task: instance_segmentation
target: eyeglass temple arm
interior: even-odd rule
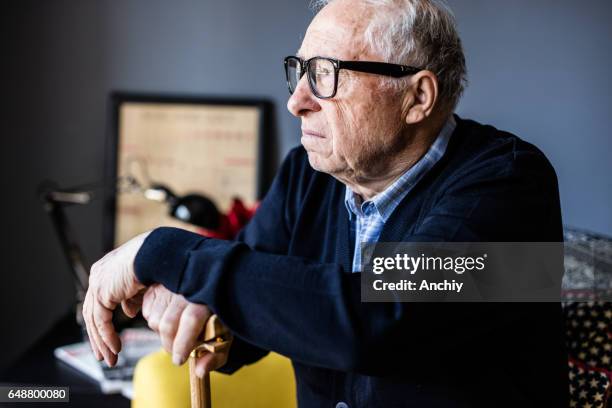
[[[361,72],[368,73],[392,76],[397,78],[415,74],[422,70],[415,67],[381,62],[347,61],[338,61],[338,68],[341,69],[343,68]]]

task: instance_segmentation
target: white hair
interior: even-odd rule
[[[467,73],[464,54],[452,11],[442,0],[360,0],[373,9],[372,16],[366,27],[364,35],[366,44],[387,62],[413,66],[432,71],[438,79],[439,99],[445,108],[455,108],[467,83]],[[311,7],[316,11],[335,0],[316,0],[311,2]],[[401,90],[405,82],[389,79],[388,83]]]

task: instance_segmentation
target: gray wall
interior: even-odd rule
[[[541,0],[514,0],[510,2],[478,0],[459,0],[449,2],[455,11],[465,48],[471,82],[457,113],[483,121],[512,132],[535,144],[546,153],[556,169],[559,179],[564,223],[612,235],[612,142],[610,122],[612,115],[612,24],[612,2],[604,0],[590,0],[586,2]]]
[[[159,0],[93,1],[61,0],[17,0],[7,3],[0,18],[2,57],[0,81],[4,90],[1,130],[2,209],[0,216],[3,238],[0,268],[0,302],[2,321],[0,370],[69,310],[73,287],[51,225],[35,197],[36,184],[48,177],[68,186],[102,179],[107,96],[110,90],[118,90],[269,97],[276,102],[281,156],[299,142],[299,124],[285,111],[286,93],[281,63],[283,57],[296,51],[311,15],[304,0],[163,1]],[[612,187],[609,155],[612,147],[607,125],[612,99],[609,75],[612,65],[610,52],[612,4],[604,0],[586,2],[517,0],[510,2],[459,0],[449,2],[457,15],[468,58],[470,85],[457,113],[512,131],[539,146],[549,157],[559,173],[565,223],[612,235]],[[69,213],[91,261],[101,255],[101,206],[97,204],[87,208],[73,208]]]

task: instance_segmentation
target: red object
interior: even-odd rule
[[[255,212],[259,204],[258,202],[250,208],[247,208],[243,202],[239,198],[234,198],[231,206],[227,214],[220,214],[220,221],[219,226],[216,230],[204,229],[200,229],[199,231],[202,235],[213,238],[229,240],[234,238],[237,234],[249,221]]]

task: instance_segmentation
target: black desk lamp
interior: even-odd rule
[[[198,194],[190,194],[178,197],[167,187],[161,184],[155,184],[143,191],[145,198],[155,201],[168,203],[169,209],[169,215],[174,218],[206,229],[214,230],[219,226],[220,214],[215,204],[208,198]]]
[[[87,205],[95,199],[94,189],[100,185],[89,186],[89,188],[81,188],[59,189],[54,182],[43,182],[38,190],[44,208],[51,218],[63,251],[72,271],[76,292],[76,319],[79,326],[84,327],[82,316],[82,305],[88,285],[88,272],[81,249],[65,213],[65,208],[72,205]],[[179,220],[207,229],[215,230],[219,225],[220,214],[215,204],[208,198],[198,194],[190,194],[182,196],[175,195],[167,186],[160,184],[153,184],[149,187],[143,189],[134,177],[128,176],[119,179],[115,191],[122,192],[134,192],[142,194],[146,199],[167,204],[170,216]]]

